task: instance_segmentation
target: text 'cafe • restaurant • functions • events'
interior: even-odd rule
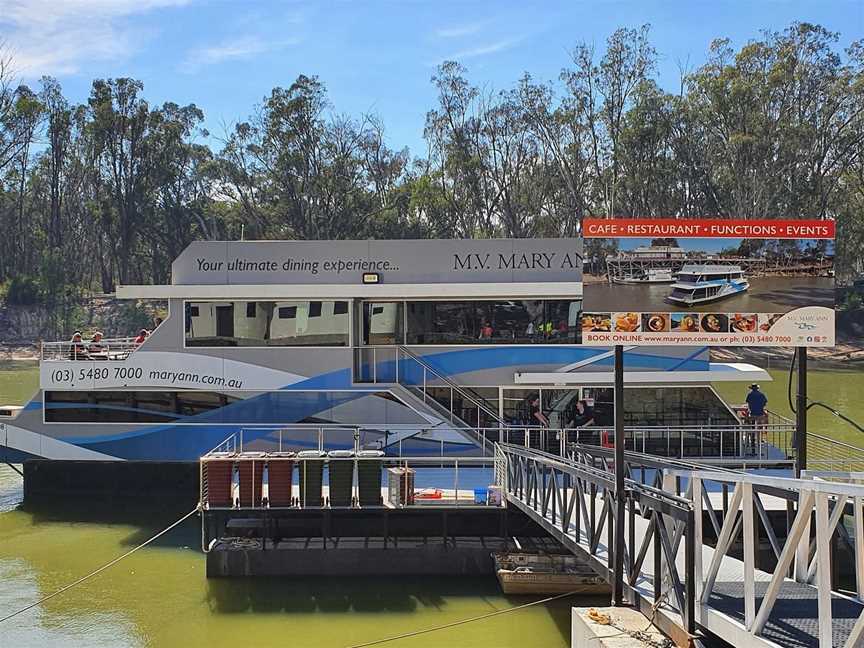
[[[583,224],[584,239],[602,239],[603,257],[584,276],[582,344],[604,346],[612,344],[660,345],[689,344],[724,346],[834,346],[834,220],[760,220],[586,219]]]

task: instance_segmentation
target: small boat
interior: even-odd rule
[[[688,306],[716,301],[731,296],[745,292],[749,287],[749,283],[740,266],[728,265],[690,264],[684,266],[678,274],[676,281],[671,285],[672,291],[667,297],[668,301]]]
[[[620,276],[613,276],[612,283],[623,284],[662,283],[671,283],[675,281],[675,276],[671,268],[649,268],[646,270],[635,270]]]
[[[609,583],[572,555],[515,553],[511,552],[495,552],[493,556],[498,580],[504,594],[553,594],[575,592],[587,594],[607,594],[611,591]]]

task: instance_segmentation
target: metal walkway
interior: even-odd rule
[[[717,635],[734,646],[846,648],[864,645],[864,606],[861,599],[864,580],[864,486],[849,482],[862,482],[864,474],[832,473],[805,474],[806,480],[761,475],[631,453],[625,457],[624,578],[626,596],[681,646],[688,645],[699,630]],[[510,504],[520,508],[572,551],[613,581],[616,498],[611,450],[577,445],[567,458],[502,444],[496,447],[496,478]],[[831,557],[837,543],[845,543],[854,559],[852,583],[832,583]],[[767,512],[782,507],[789,511],[786,538],[778,538]],[[770,567],[764,557],[757,566],[759,535],[771,545]],[[727,555],[733,548],[741,558]]]

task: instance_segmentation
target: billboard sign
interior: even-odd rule
[[[834,222],[829,220],[756,220],[586,219],[583,223],[585,252],[582,342],[587,345],[631,344],[636,345],[788,346],[834,347]]]

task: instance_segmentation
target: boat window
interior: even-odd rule
[[[449,345],[454,344],[483,344],[578,343],[580,335],[581,300],[509,300],[505,301],[407,302],[407,344]]]
[[[240,347],[303,346],[347,346],[349,342],[349,310],[347,301],[263,301],[217,302],[190,303],[189,314],[186,329],[186,345],[198,347]]]
[[[424,424],[429,422],[391,392],[343,392],[293,391],[287,390],[239,395],[197,391],[110,391],[49,391],[44,394],[45,421],[49,423],[168,423],[175,425],[208,423],[213,424],[250,425],[259,424],[284,426],[291,423],[318,424],[323,423],[346,426],[342,431],[326,431],[329,440],[338,442],[340,433],[347,448],[354,444],[352,425],[409,424]],[[297,439],[302,443],[308,442],[309,429],[285,428],[285,444]],[[226,428],[225,437],[232,429]]]
[[[220,408],[238,399],[222,394],[207,392],[121,391],[50,391],[44,393],[45,422],[120,423],[148,423],[177,422],[188,416],[194,416]]]
[[[362,335],[363,344],[372,345],[389,345],[402,344],[404,339],[403,330],[403,302],[398,302],[363,302],[362,315],[363,320]]]

